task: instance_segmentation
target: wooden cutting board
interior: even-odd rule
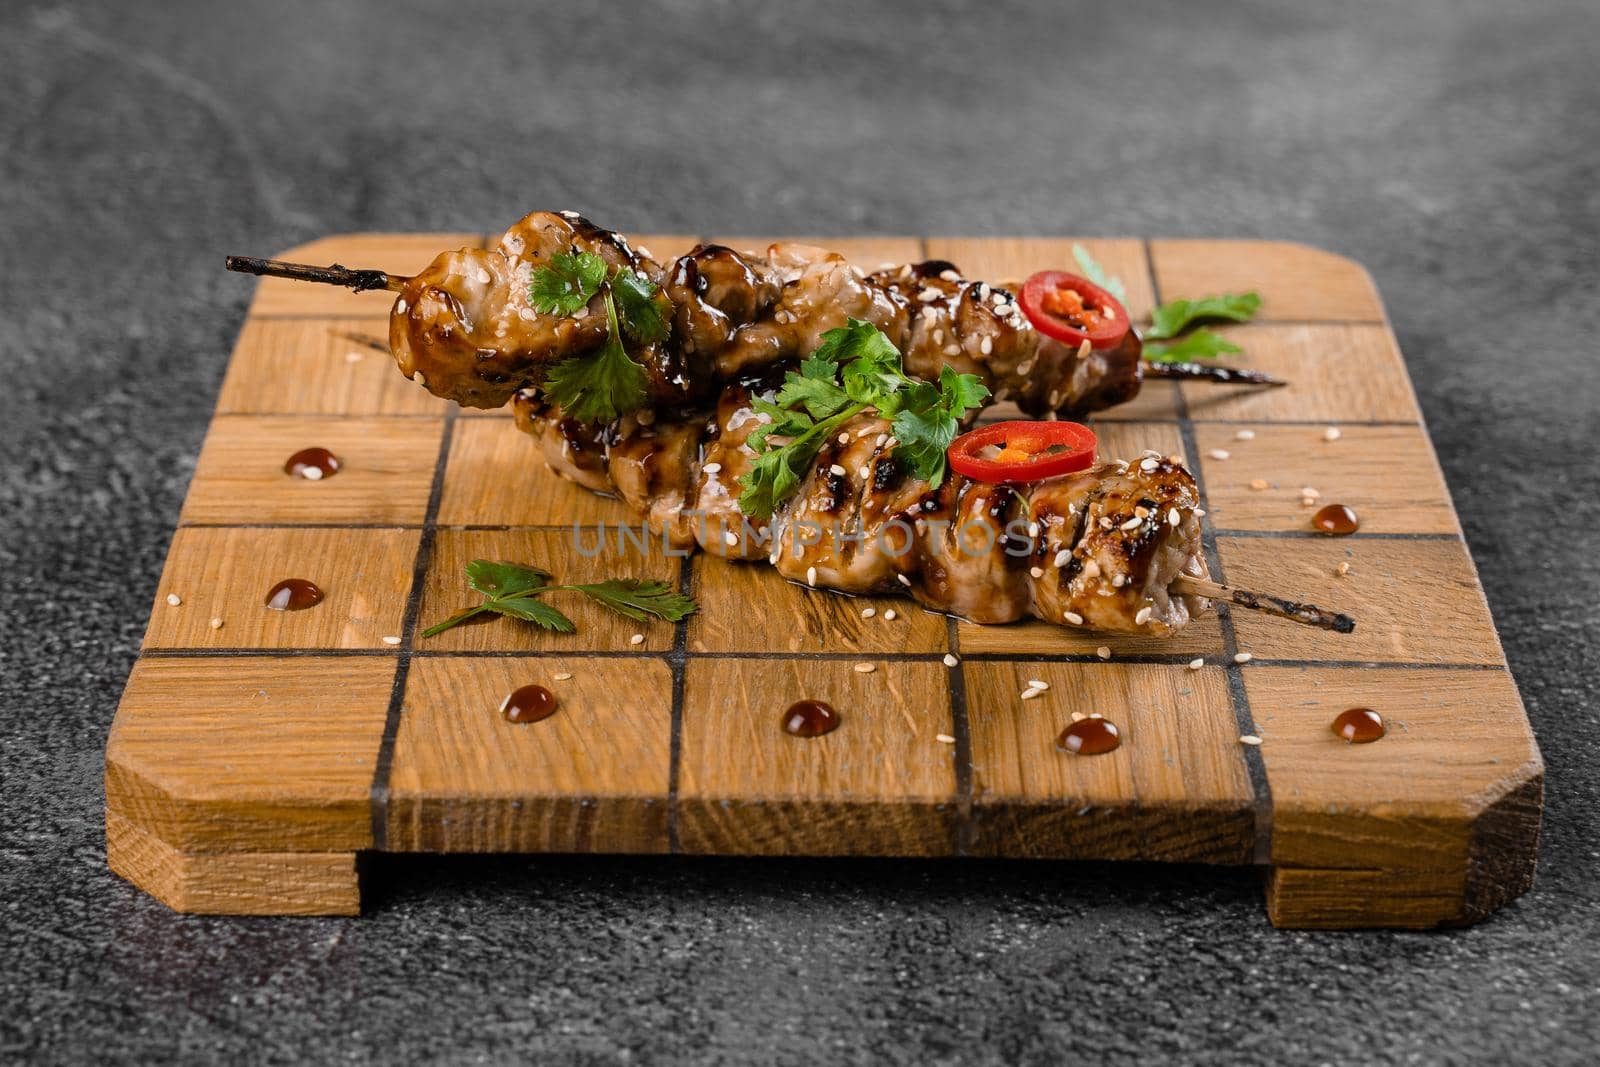
[[[1168,641],[1088,634],[1036,623],[989,628],[948,620],[892,598],[849,599],[784,583],[768,568],[629,546],[627,564],[584,558],[572,530],[631,520],[626,508],[555,478],[504,413],[459,411],[400,378],[387,357],[343,335],[383,337],[390,296],[263,280],[236,346],[107,750],[107,847],[111,868],[180,911],[266,914],[355,913],[361,905],[356,855],[365,850],[1042,857],[1179,861],[1263,867],[1271,921],[1293,927],[1428,926],[1476,922],[1531,886],[1540,822],[1543,768],[1381,303],[1367,272],[1348,260],[1303,246],[1270,242],[1112,239],[1081,242],[1127,285],[1130,312],[1142,321],[1157,300],[1255,288],[1265,298],[1258,321],[1222,330],[1246,349],[1238,361],[1292,380],[1280,391],[1159,382],[1097,421],[1106,454],[1183,453],[1204,485],[1211,571],[1241,585],[1302,596],[1356,615],[1360,628],[1344,637],[1241,611],[1206,617]],[[627,570],[681,582],[703,607],[683,624],[636,625],[585,603],[564,602],[580,632],[562,637],[501,618],[422,640],[419,630],[470,602],[461,568],[475,556],[535,562],[572,581]],[[1072,239],[867,238],[823,241],[862,263],[949,258],[971,276],[1004,279],[1071,262]],[[283,253],[284,258],[415,272],[439,250],[485,239],[457,234],[338,236]],[[1073,714],[1101,713],[1122,727],[1123,746],[1101,757],[1068,756],[1053,743]],[[798,697],[827,699],[845,716],[837,732],[803,741],[779,730],[779,716]],[[553,690],[561,709],[539,724],[511,725],[496,710],[506,692],[532,682]],[[1362,531],[1338,540],[1311,534],[1303,486],[1359,512]],[[1350,746],[1329,730],[1335,714],[1354,705],[1378,709],[1391,727],[1381,742]],[[263,608],[266,589],[287,576],[313,579],[328,595],[316,609],[284,614]],[[312,444],[334,450],[345,469],[320,483],[286,477],[283,460]],[[658,259],[687,249],[692,237],[642,237]],[[1051,683],[1042,698],[1020,700],[1027,679]]]

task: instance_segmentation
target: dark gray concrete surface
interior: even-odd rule
[[[1013,5],[591,4],[36,4],[0,4],[0,456],[0,791],[0,1061],[407,1061],[1048,1063],[1071,1059],[1243,1062],[1576,1062],[1594,1053],[1600,992],[1597,869],[1596,581],[1600,188],[1600,7],[1571,3]],[[1246,871],[1043,863],[769,862],[555,858],[388,860],[377,865],[373,907],[360,921],[179,918],[107,873],[102,844],[102,744],[136,647],[177,512],[252,285],[219,269],[224,251],[270,252],[335,230],[496,230],[530,208],[572,206],[616,227],[666,231],[1081,233],[1252,236],[1310,241],[1366,262],[1385,295],[1548,765],[1548,806],[1537,890],[1482,927],[1442,934],[1276,932],[1265,923],[1256,879]]]

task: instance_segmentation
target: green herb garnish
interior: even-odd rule
[[[640,344],[657,343],[666,339],[670,331],[671,304],[661,289],[644,276],[628,268],[618,268],[610,277],[610,286],[622,325],[629,338]]]
[[[763,519],[797,490],[824,445],[847,420],[872,407],[891,421],[898,444],[894,455],[909,473],[938,487],[945,476],[945,453],[968,409],[979,405],[990,393],[977,376],[943,368],[938,385],[908,377],[902,369],[900,353],[889,338],[869,322],[852,318],[847,326],[826,331],[817,350],[801,363],[800,370],[786,372],[784,383],[772,401],[755,400],[752,407],[772,420],[746,439],[758,457],[740,481],[744,488],[738,504],[745,514]]]
[[[667,582],[631,578],[611,579],[597,583],[549,585],[550,573],[529,565],[477,559],[466,565],[468,585],[486,598],[482,603],[466,609],[421,632],[423,637],[434,636],[480,614],[491,613],[530,621],[545,629],[569,634],[577,628],[570,618],[538,597],[560,591],[577,592],[629,618],[640,621],[653,617],[675,622],[698,609],[694,599],[673,592]]]
[[[1261,299],[1255,291],[1241,294],[1228,294],[1195,300],[1174,300],[1158,306],[1152,313],[1152,325],[1143,335],[1152,340],[1174,338],[1196,322],[1221,321],[1244,322],[1250,320],[1260,307]]]
[[[1143,346],[1143,357],[1146,361],[1161,363],[1180,363],[1215,358],[1223,354],[1240,353],[1242,349],[1215,332],[1205,329],[1199,329],[1170,344],[1153,343]]]
[[[551,400],[560,406],[565,415],[582,422],[609,422],[642,406],[646,398],[646,374],[643,367],[629,356],[623,345],[612,291],[608,289],[604,298],[608,327],[607,341],[598,353],[573,357],[562,361],[548,371],[543,388]]]
[[[530,283],[530,303],[541,313],[569,316],[590,302],[607,278],[607,265],[599,255],[587,252],[563,252],[552,256],[550,262],[534,271]]]
[[[1126,302],[1126,289],[1120,278],[1109,275],[1101,265],[1097,262],[1083,245],[1074,242],[1072,250],[1074,258],[1087,279],[1109,292],[1119,301]]]

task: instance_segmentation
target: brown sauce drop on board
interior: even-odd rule
[[[280,611],[295,611],[308,609],[320,603],[324,597],[323,591],[310,580],[295,578],[290,578],[279,582],[270,589],[265,600],[265,605],[270,609]]]
[[[321,447],[310,447],[294,453],[284,464],[284,472],[290,476],[314,481],[321,480],[338,473],[342,466],[342,461],[333,452]]]
[[[1120,746],[1120,732],[1114,723],[1102,718],[1085,718],[1072,723],[1059,735],[1058,744],[1060,748],[1078,755],[1095,755],[1107,753]]]
[[[1312,524],[1317,531],[1331,535],[1347,535],[1356,532],[1359,527],[1359,518],[1353,509],[1341,504],[1330,504],[1317,511],[1313,517]]]
[[[1330,727],[1334,733],[1350,743],[1368,743],[1376,741],[1385,735],[1386,727],[1380,715],[1371,709],[1355,707],[1338,714]]]
[[[838,727],[841,721],[840,717],[833,707],[825,702],[807,699],[799,701],[791,705],[783,715],[782,726],[786,733],[800,737],[816,737],[830,732]]]
[[[538,685],[525,685],[508,694],[500,708],[501,714],[509,721],[515,723],[534,723],[550,717],[557,710],[557,698],[547,689]]]

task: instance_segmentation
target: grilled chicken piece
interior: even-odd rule
[[[604,433],[570,422],[531,390],[517,396],[517,424],[535,436],[554,470],[594,490],[621,496],[676,547],[698,545],[707,552],[735,559],[766,559],[790,580],[849,593],[906,592],[928,608],[989,624],[1032,616],[1059,624],[1162,636],[1177,630],[1206,607],[1206,601],[1171,590],[1178,575],[1205,577],[1196,484],[1181,464],[1158,454],[1023,486],[995,486],[953,475],[938,489],[900,472],[888,423],[869,412],[857,417],[822,451],[799,490],[765,524],[753,524],[737,509],[738,479],[755,459],[745,440],[766,418],[750,405],[754,396],[771,396],[772,380],[757,377],[726,386],[714,412],[647,424],[626,418]]]
[[[611,267],[629,267],[661,286],[673,306],[674,329],[666,341],[632,352],[647,370],[649,405],[665,410],[714,400],[723,382],[810,354],[820,343],[822,334],[856,317],[873,323],[903,352],[907,372],[934,380],[944,365],[979,375],[999,400],[1012,396],[1028,413],[1076,416],[1134,397],[1141,381],[1140,343],[1133,330],[1116,350],[1073,349],[1035,332],[1008,291],[962,278],[948,262],[936,261],[866,274],[837,254],[809,245],[779,243],[759,254],[701,245],[665,268],[625,239],[570,212],[538,212],[518,221],[491,250],[467,249],[444,253],[402,287],[390,320],[390,343],[400,369],[440,396],[474,407],[501,407],[520,389],[539,386],[549,365],[597,350],[606,340],[606,319],[599,295],[572,317],[541,314],[528,303],[531,274],[558,252],[595,252]]]

